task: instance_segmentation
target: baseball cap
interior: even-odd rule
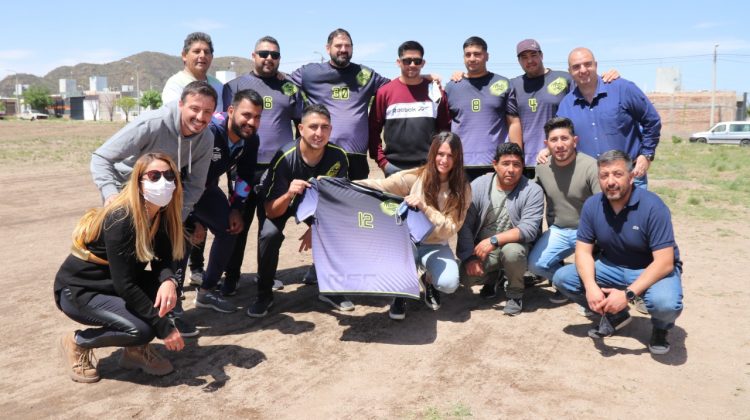
[[[531,51],[542,52],[538,42],[533,39],[525,39],[517,44],[517,55],[519,55],[525,51]]]

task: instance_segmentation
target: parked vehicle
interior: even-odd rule
[[[24,120],[28,120],[33,121],[39,119],[47,119],[49,118],[48,114],[41,113],[33,111],[25,111],[20,114],[18,118]]]
[[[750,146],[750,121],[731,121],[729,122],[721,122],[715,125],[710,131],[693,133],[689,138],[690,142],[706,143],[713,144],[731,144],[745,146]]]

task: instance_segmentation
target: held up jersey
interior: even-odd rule
[[[403,297],[419,299],[419,287],[412,241],[418,242],[429,236],[433,227],[424,214],[414,209],[403,207],[399,210],[402,198],[361,186],[340,178],[324,178],[312,181],[297,210],[298,221],[312,220],[312,250],[321,294],[368,295]]]

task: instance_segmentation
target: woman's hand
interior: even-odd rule
[[[410,194],[405,197],[404,200],[410,207],[416,208],[423,212],[424,209],[424,203],[421,198],[420,196]]]
[[[157,292],[154,304],[154,308],[159,308],[159,317],[163,317],[175,307],[178,298],[177,296],[175,283],[170,278],[162,282]]]
[[[181,351],[184,347],[184,341],[178,330],[175,327],[168,336],[163,339],[166,348],[171,351]]]

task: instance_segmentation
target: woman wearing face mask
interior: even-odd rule
[[[181,218],[182,200],[182,188],[175,165],[169,156],[161,153],[148,153],[138,159],[126,187],[106,207],[89,210],[80,220],[73,233],[72,252],[63,263],[55,278],[54,293],[57,307],[72,320],[92,327],[67,333],[62,338],[60,346],[68,373],[73,380],[79,382],[97,382],[99,377],[92,349],[100,347],[124,347],[119,363],[122,368],[139,369],[153,375],[166,375],[174,370],[173,365],[149,344],[155,337],[161,338],[168,350],[179,351],[184,347],[184,342],[177,330],[165,315],[174,307],[177,300],[176,285],[173,267],[184,255],[184,242]],[[151,270],[144,270],[150,262]]]

